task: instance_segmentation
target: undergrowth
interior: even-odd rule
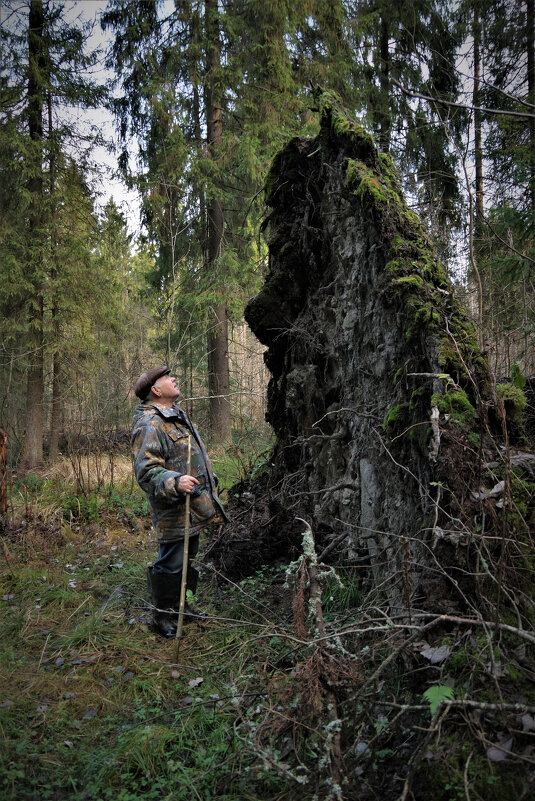
[[[47,521],[59,514],[65,522],[72,524],[99,523],[111,516],[119,523],[131,523],[136,518],[147,518],[148,506],[145,496],[133,478],[131,459],[126,456],[111,456],[105,459],[101,453],[81,459],[61,459],[51,472],[29,472],[13,480],[9,489],[9,502],[12,514],[26,514],[29,518],[39,516],[41,520]],[[218,491],[224,501],[231,486],[250,475],[259,475],[268,467],[272,441],[268,437],[252,440],[243,436],[227,448],[217,448],[212,451],[212,461],[218,481]],[[115,475],[115,480],[110,483],[110,475]]]
[[[200,603],[211,617],[203,626],[189,624],[175,664],[173,644],[152,633],[146,600],[145,567],[155,558],[156,544],[136,499],[127,485],[98,488],[99,518],[65,515],[58,488],[31,479],[24,490],[14,486],[18,504],[3,544],[0,599],[2,618],[0,661],[0,797],[6,801],[56,800],[217,799],[224,801],[322,801],[326,799],[470,801],[505,801],[530,797],[534,787],[535,677],[532,671],[535,637],[508,613],[503,593],[501,625],[487,613],[459,616],[413,611],[410,621],[394,616],[361,581],[362,566],[333,569],[317,562],[312,532],[305,532],[302,557],[292,565],[268,566],[236,585],[201,560]],[[478,546],[489,570],[495,540]],[[528,592],[531,563],[518,593]],[[493,580],[486,590],[490,605]]]

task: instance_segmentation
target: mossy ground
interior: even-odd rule
[[[3,744],[0,762],[0,794],[5,801],[67,798],[71,799],[208,798],[244,799],[275,795],[281,781],[258,768],[253,783],[248,772],[255,763],[236,735],[237,712],[234,707],[244,692],[254,690],[256,673],[250,644],[260,629],[265,636],[271,627],[262,622],[261,602],[256,611],[245,591],[229,584],[216,587],[208,570],[203,577],[203,606],[213,617],[205,628],[189,624],[175,665],[174,642],[161,639],[150,629],[145,582],[146,565],[155,558],[156,546],[147,530],[133,532],[130,526],[106,515],[99,522],[43,531],[31,516],[23,517],[5,542],[1,581],[3,647],[0,662],[0,724]],[[263,659],[273,658],[278,649],[269,646],[269,636],[262,650]]]
[[[99,507],[98,519],[88,519],[89,507],[77,517],[51,506],[52,490],[36,478],[19,496],[3,550],[0,599],[3,620],[0,665],[1,796],[7,801],[113,799],[219,799],[231,801],[333,798],[328,780],[332,724],[326,698],[337,698],[342,748],[341,798],[398,799],[415,753],[422,753],[411,780],[414,799],[460,799],[465,777],[470,789],[485,800],[522,797],[531,782],[525,759],[532,732],[522,730],[522,713],[441,707],[439,726],[421,697],[426,688],[448,682],[457,700],[535,704],[535,696],[524,666],[534,648],[511,634],[489,637],[484,630],[445,624],[429,642],[449,648],[449,657],[433,666],[421,653],[424,646],[416,642],[389,661],[411,630],[395,627],[361,588],[361,568],[347,566],[326,574],[323,601],[329,646],[314,641],[314,622],[310,617],[297,635],[296,610],[307,616],[306,587],[294,577],[286,588],[286,565],[272,566],[234,585],[205,564],[199,600],[212,617],[203,627],[189,624],[175,664],[173,642],[163,640],[149,629],[144,570],[157,551],[134,488],[130,507],[127,486],[115,487],[116,509]],[[489,760],[488,751],[509,730],[516,731],[511,751],[502,763]]]

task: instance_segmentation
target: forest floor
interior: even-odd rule
[[[535,675],[522,667],[531,661],[534,645],[511,634],[488,642],[488,631],[467,623],[426,619],[410,626],[389,618],[386,611],[366,602],[352,568],[338,570],[341,584],[328,568],[315,564],[313,553],[291,565],[271,565],[234,584],[202,560],[198,602],[210,615],[204,624],[189,623],[175,660],[175,642],[162,639],[151,630],[145,583],[146,566],[154,559],[156,548],[138,490],[126,484],[52,503],[46,479],[15,484],[10,522],[2,540],[0,692],[0,797],[6,801],[172,799],[238,801],[283,801],[323,799],[438,799],[448,801],[532,798],[535,786]]]

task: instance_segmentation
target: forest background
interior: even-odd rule
[[[242,320],[245,304],[259,291],[268,268],[264,187],[285,179],[269,173],[274,156],[294,137],[315,137],[321,124],[316,88],[373,134],[379,150],[393,158],[409,207],[415,211],[471,317],[497,380],[508,378],[518,392],[534,372],[535,0],[400,1],[382,0],[112,0],[108,1],[0,0],[0,465],[6,435],[9,493],[0,495],[2,635],[0,653],[0,785],[7,799],[224,799],[231,801],[362,798],[500,801],[533,797],[535,717],[533,659],[533,456],[522,452],[486,474],[488,455],[480,451],[473,474],[465,435],[451,437],[460,455],[450,472],[493,481],[475,516],[468,502],[465,523],[443,544],[444,568],[430,546],[430,572],[464,594],[461,610],[435,593],[418,618],[397,619],[381,597],[385,585],[410,589],[410,539],[399,538],[400,569],[377,584],[369,571],[369,556],[339,559],[304,523],[304,554],[290,565],[276,562],[236,581],[202,552],[202,603],[211,616],[208,626],[189,625],[181,656],[149,629],[144,563],[156,555],[146,501],[133,480],[129,450],[134,381],[147,366],[166,362],[178,378],[185,403],[206,438],[248,564],[272,518],[271,499],[254,497],[271,463],[272,434],[264,419],[268,377],[261,347]],[[136,212],[124,206],[115,181],[124,183]],[[438,480],[432,533],[435,541],[442,484]],[[116,120],[114,135],[102,121],[104,111]],[[323,562],[335,558],[336,576]]]
[[[534,326],[533,243],[535,204],[535,57],[533,4],[482,0],[459,3],[423,0],[411,3],[365,2],[173,2],[113,0],[107,4],[3,0],[1,10],[2,75],[0,84],[1,254],[0,418],[8,438],[10,464],[31,470],[83,446],[123,441],[130,425],[135,377],[150,364],[167,362],[180,380],[184,401],[213,445],[233,440],[236,446],[269,436],[263,419],[266,376],[261,347],[243,324],[243,305],[260,287],[268,258],[261,225],[266,212],[262,189],[274,154],[293,136],[315,134],[319,121],[312,90],[315,85],[337,92],[348,112],[373,133],[380,150],[393,155],[410,207],[418,213],[434,246],[476,322],[497,377],[522,377],[535,371],[532,346]],[[107,191],[97,146],[115,153],[118,175],[139,198],[140,220],[132,219]],[[117,124],[114,145],[97,121],[102,108],[112,110]],[[95,25],[106,35],[95,50]]]

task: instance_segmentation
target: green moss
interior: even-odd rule
[[[515,508],[524,518],[529,508],[535,501],[535,483],[521,478],[513,473],[510,478],[511,493]]]
[[[381,160],[375,152],[376,162],[373,168],[358,160],[349,159],[345,173],[349,184],[356,183],[355,195],[364,203],[371,201],[376,208],[396,218],[399,226],[414,233],[420,230],[420,224],[418,216],[413,212],[409,210],[399,188],[396,177],[393,173],[388,170],[381,169]]]
[[[478,377],[487,381],[490,373],[488,362],[479,350],[476,328],[468,318],[461,319],[458,313],[449,317],[449,334],[444,336],[439,343],[438,354],[439,366],[446,372],[466,375],[466,369],[469,365],[478,372]]]
[[[505,665],[505,669],[511,678],[516,681],[521,681],[524,677],[523,673],[518,666],[511,663]]]
[[[468,435],[467,440],[470,445],[475,449],[479,449],[481,440],[479,434],[475,432],[470,432]]]
[[[507,419],[515,423],[522,424],[522,419],[527,403],[526,398],[522,390],[512,383],[504,383],[496,385],[496,395],[503,400]]]
[[[411,397],[409,403],[409,411],[412,412],[414,411],[417,405],[419,400],[425,395],[426,391],[426,387],[421,386],[416,389],[412,392]]]
[[[397,286],[405,286],[410,287],[423,288],[424,284],[423,278],[419,275],[413,274],[414,275],[404,276],[394,279],[392,283]]]
[[[382,425],[384,431],[398,423],[401,419],[405,417],[407,407],[406,404],[398,404],[390,408],[388,412]]]
[[[332,130],[337,136],[357,138],[365,150],[371,153],[376,153],[376,147],[372,135],[357,121],[351,118],[343,105],[339,96],[334,92],[318,86],[312,93],[318,105],[318,111],[322,117],[330,119],[330,126]]]
[[[385,272],[395,275],[407,275],[408,271],[407,266],[408,260],[404,258],[398,257],[390,260],[385,266]]]
[[[461,646],[461,647],[451,654],[448,659],[447,665],[450,672],[455,675],[465,670],[469,664],[469,657],[467,653],[466,648]]]
[[[410,340],[418,330],[423,328],[431,331],[436,330],[440,322],[440,315],[431,301],[425,300],[419,295],[414,294],[409,297],[407,304],[408,319],[409,323],[406,333],[407,340]]]
[[[468,397],[465,391],[457,387],[454,389],[449,389],[443,394],[436,394],[432,396],[431,405],[437,405],[441,413],[450,415],[450,418],[463,427],[468,428],[473,422],[475,414],[475,409]]]
[[[389,154],[382,152],[378,153],[379,160],[381,164],[382,169],[394,183],[398,181],[398,175],[396,167],[392,158]]]
[[[396,370],[393,381],[394,386],[396,386],[399,380],[403,374],[405,369],[405,366],[403,365]]]
[[[384,184],[371,168],[368,167],[362,162],[358,160],[349,160],[346,170],[346,175],[349,183],[356,183],[355,195],[358,197],[363,205],[370,199],[377,205],[388,203],[390,190]]]
[[[505,414],[505,420],[509,437],[514,441],[521,442],[525,437],[524,415],[527,403],[526,398],[521,388],[512,383],[496,384],[495,391],[497,408],[492,413],[490,419],[497,431],[501,431],[502,427],[502,417],[499,408],[503,403],[503,410]]]

